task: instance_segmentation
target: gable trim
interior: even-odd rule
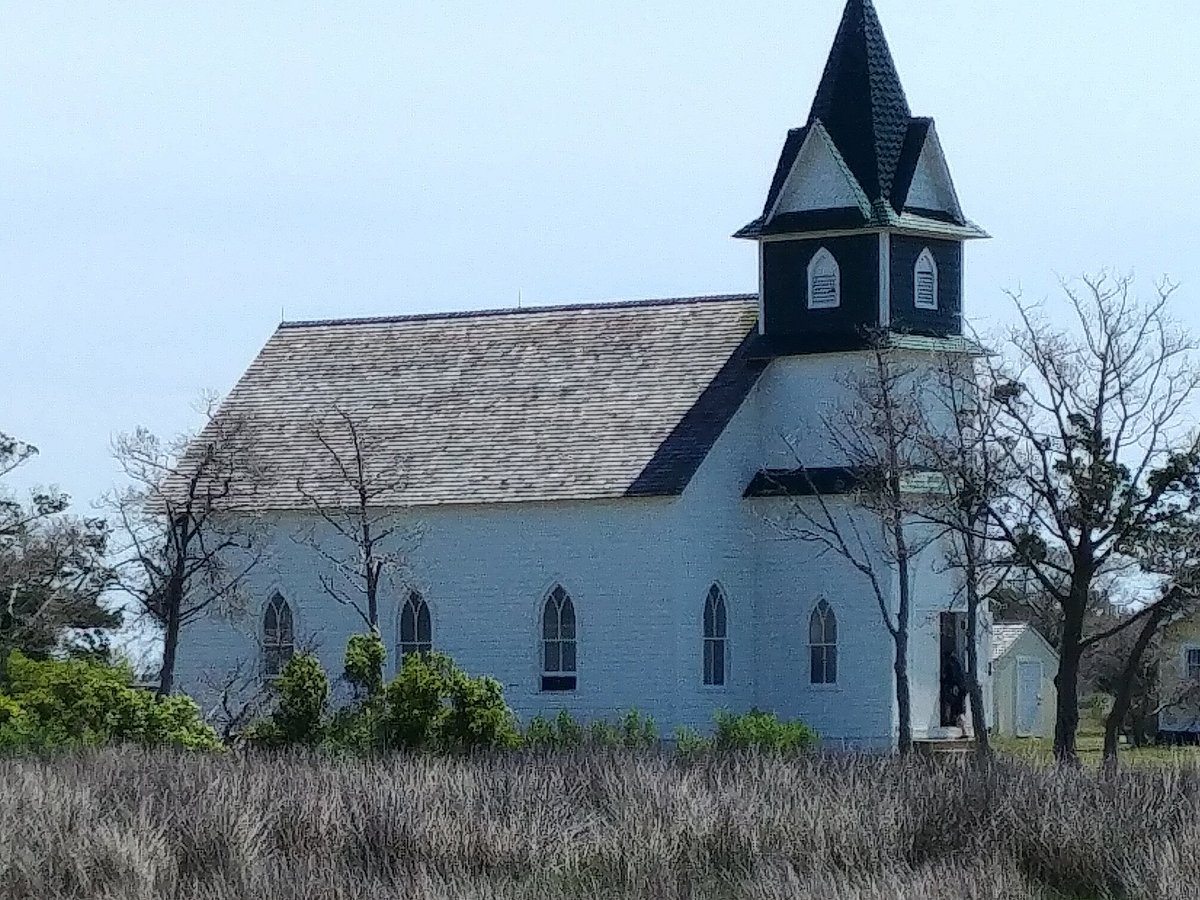
[[[870,218],[872,210],[870,201],[820,121],[816,120],[807,130],[804,139],[791,163],[789,171],[781,183],[764,218],[764,224],[775,218],[792,182],[803,175],[800,167],[809,151],[814,145],[818,145],[818,152],[824,150],[839,171],[844,181],[844,185],[853,196],[855,203],[865,220]]]

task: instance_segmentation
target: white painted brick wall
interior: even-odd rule
[[[844,355],[776,360],[726,429],[683,495],[677,498],[425,508],[404,513],[424,531],[411,556],[411,576],[385,592],[380,621],[392,655],[398,607],[411,587],[420,591],[431,608],[435,647],[452,655],[468,672],[492,674],[503,683],[508,701],[523,719],[565,708],[582,720],[616,716],[633,707],[653,715],[666,736],[677,725],[708,729],[716,709],[746,710],[753,705],[810,722],[831,743],[886,747],[893,739],[895,721],[891,643],[868,585],[842,561],[784,539],[769,520],[782,501],[743,501],[743,490],[757,469],[796,464],[784,436],[805,435],[809,466],[834,463],[819,440],[819,418],[835,397],[830,387],[850,363]],[[212,616],[187,628],[179,655],[178,684],[207,705],[213,701],[205,677],[257,658],[255,631],[262,606],[277,589],[293,604],[300,641],[314,643],[331,676],[340,673],[345,642],[361,625],[355,614],[321,594],[320,577],[330,566],[291,537],[311,520],[299,513],[278,516],[273,522],[270,559],[251,579],[257,608],[237,620]],[[540,693],[540,618],[542,599],[559,582],[574,598],[578,621],[578,690],[572,693]],[[929,626],[928,610],[949,604],[946,585],[931,570],[919,576],[924,623],[914,641],[914,698],[920,696],[920,717],[936,716],[937,674],[923,660],[936,660],[936,614]],[[729,611],[730,677],[722,689],[702,685],[702,614],[707,589],[716,580],[725,591]],[[839,685],[832,689],[809,685],[808,620],[815,603],[823,597],[834,606],[839,622]]]

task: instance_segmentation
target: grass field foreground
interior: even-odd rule
[[[213,900],[308,898],[573,898],[577,897],[748,898],[822,897],[866,900],[1061,897],[1195,898],[1200,871],[1200,770],[1189,767],[1123,774],[1115,781],[1010,763],[982,773],[959,762],[842,757],[729,756],[687,761],[651,753],[591,752],[475,758],[397,757],[375,762],[293,757],[183,755],[129,750],[0,761],[0,896],[14,900],[179,898]]]

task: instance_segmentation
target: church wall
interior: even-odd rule
[[[381,628],[389,647],[389,673],[394,670],[397,612],[410,587],[419,590],[431,608],[434,648],[451,654],[468,672],[498,677],[512,706],[524,720],[538,713],[553,715],[564,708],[585,721],[615,715],[635,707],[654,716],[667,735],[675,724],[709,725],[716,707],[739,708],[750,695],[751,670],[734,666],[728,690],[703,690],[700,618],[707,589],[715,579],[726,589],[734,644],[749,636],[750,591],[735,547],[699,534],[703,517],[694,506],[685,516],[679,499],[638,499],[600,502],[424,508],[411,514],[424,533],[411,557],[411,576],[382,593]],[[332,573],[316,553],[291,538],[308,520],[296,513],[275,519],[270,562],[254,574],[250,586],[256,607],[236,622],[209,616],[185,630],[177,678],[181,689],[198,695],[203,707],[212,702],[204,683],[206,670],[227,671],[241,661],[251,671],[258,662],[256,632],[262,607],[278,589],[296,609],[298,644],[313,645],[331,675],[340,674],[345,641],[362,626],[356,614],[320,593],[320,575]],[[540,620],[542,600],[557,582],[573,596],[578,622],[578,689],[572,693],[540,693]],[[750,662],[751,655],[737,648],[735,658]]]

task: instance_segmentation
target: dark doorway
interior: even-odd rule
[[[957,727],[963,719],[967,698],[966,683],[967,619],[965,612],[942,612],[940,616],[940,724],[944,727]]]

